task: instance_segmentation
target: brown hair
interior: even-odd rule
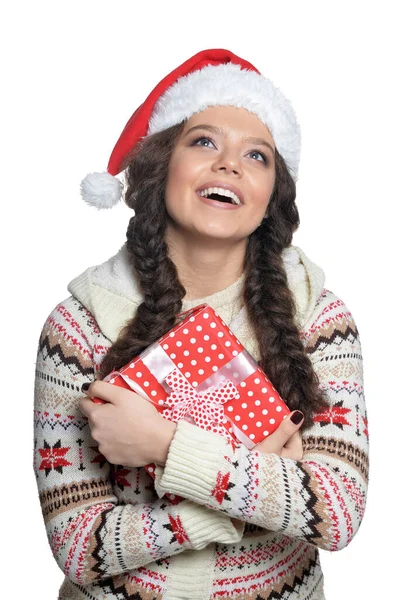
[[[294,299],[289,288],[281,252],[291,244],[294,231],[299,227],[299,214],[295,203],[296,193],[295,185],[283,159],[275,150],[276,176],[275,186],[268,208],[268,216],[248,238],[244,265],[245,273],[244,297],[249,317],[257,337],[261,358],[259,363],[291,410],[298,409],[305,414],[304,429],[312,424],[312,415],[327,405],[327,400],[301,340],[299,331],[294,321],[295,307]],[[143,139],[129,158],[126,173],[127,187],[125,197],[125,203],[137,213],[131,220],[127,230],[127,248],[131,258],[131,264],[144,298],[131,321],[127,324],[103,360],[100,373],[101,378],[114,369],[119,369],[174,326],[186,292],[179,279],[176,267],[168,255],[168,248],[165,238],[168,217],[164,197],[169,160],[175,143],[183,127],[183,123]]]

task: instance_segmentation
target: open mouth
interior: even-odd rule
[[[221,202],[236,205],[241,205],[242,203],[236,194],[230,190],[219,188],[211,187],[213,188],[208,188],[197,192],[200,196],[204,197]]]

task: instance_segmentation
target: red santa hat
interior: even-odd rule
[[[290,102],[274,84],[264,76],[250,63],[227,50],[221,49],[209,49],[197,53],[162,79],[132,115],[122,132],[111,154],[106,173],[89,173],[81,183],[81,195],[88,204],[101,208],[110,208],[122,198],[123,184],[114,176],[121,173],[126,158],[131,152],[139,140],[148,135],[159,132],[190,118],[194,114],[202,111],[211,106],[232,106],[246,109],[257,116],[269,128],[277,149],[283,158],[293,178],[297,181],[301,138],[299,125]]]

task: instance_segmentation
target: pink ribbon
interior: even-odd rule
[[[239,398],[239,393],[235,385],[230,381],[221,382],[214,386],[204,391],[197,393],[187,379],[183,376],[179,370],[173,370],[166,378],[166,382],[173,391],[164,401],[165,410],[162,413],[164,417],[176,422],[190,416],[199,427],[209,430],[211,429],[222,435],[226,436],[228,430],[223,426],[224,412],[223,404],[231,400]]]

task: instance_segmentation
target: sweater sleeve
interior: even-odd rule
[[[96,443],[91,436],[87,418],[79,410],[82,383],[94,379],[93,349],[104,354],[103,337],[90,313],[73,297],[57,306],[47,319],[42,331],[37,354],[34,408],[34,453],[33,464],[48,541],[57,564],[70,580],[83,585],[128,571],[179,553],[187,549],[200,550],[212,542],[234,543],[241,539],[244,527],[233,523],[229,517],[187,500],[176,504],[156,496],[153,482],[144,469],[125,468],[121,465],[110,465],[98,451]]]
[[[313,425],[303,433],[304,457],[299,461],[251,451],[242,445],[234,451],[224,438],[185,422],[179,423],[170,447],[165,468],[158,475],[156,488],[160,497],[166,490],[245,522],[301,539],[319,547],[332,551],[344,548],[352,539],[360,525],[365,509],[368,474],[368,431],[363,389],[362,355],[358,331],[352,316],[343,302],[327,290],[323,290],[310,327],[303,334],[304,343],[322,387],[328,392],[329,408],[314,415]]]

